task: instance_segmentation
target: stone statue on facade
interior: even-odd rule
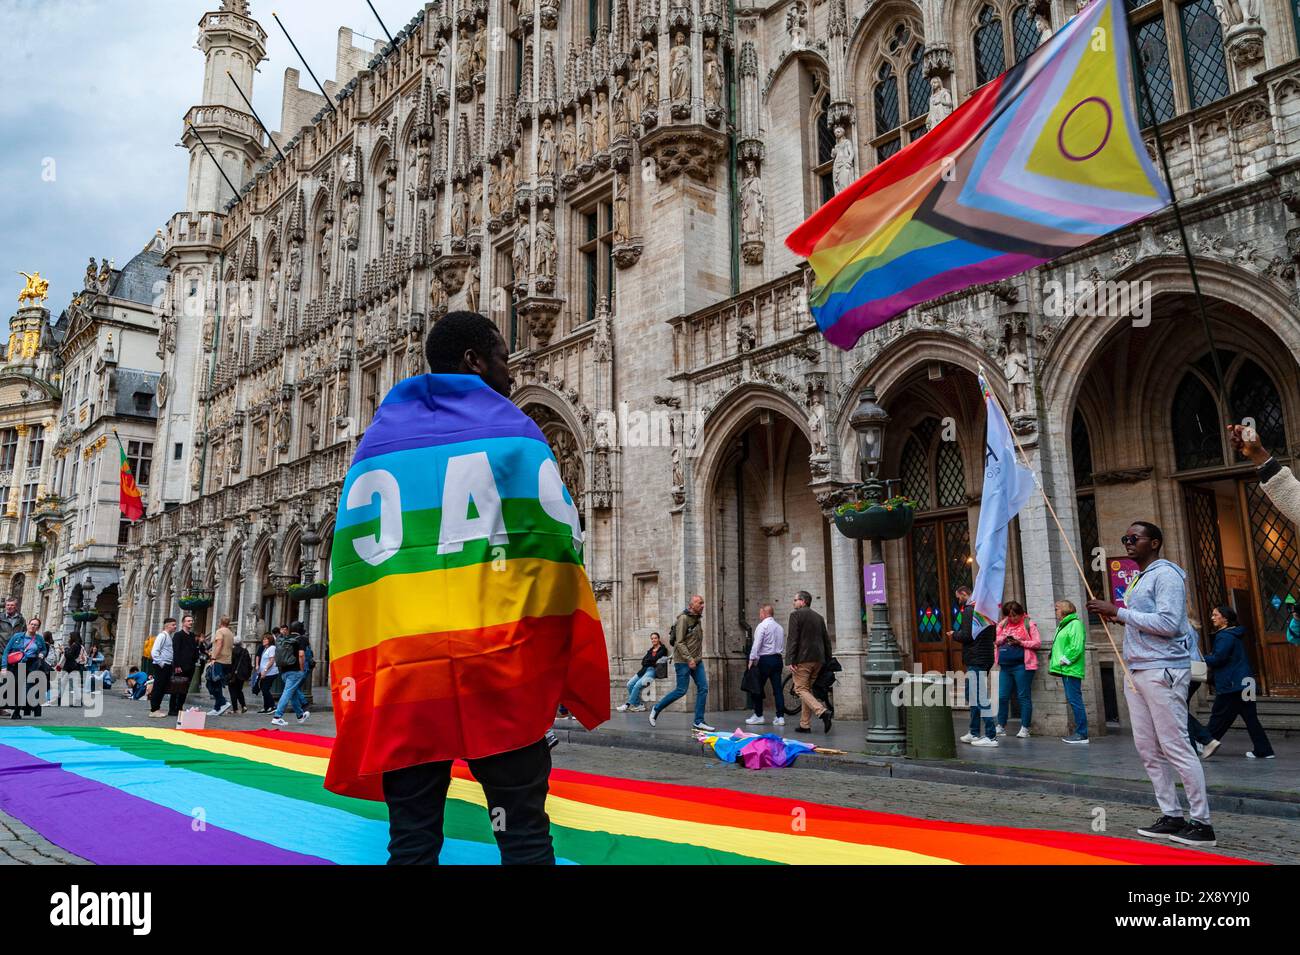
[[[469,264],[464,282],[466,298],[466,310],[478,312],[479,307],[479,297],[480,267],[477,259]]]
[[[658,69],[658,57],[654,46],[650,41],[646,41],[643,46],[641,61],[641,79],[640,92],[643,109],[654,109],[659,100]]]
[[[679,30],[674,37],[674,44],[670,53],[669,67],[670,71],[670,96],[675,115],[683,108],[689,109],[691,93],[691,58],[689,46],[686,41],[686,35]]]
[[[704,67],[704,102],[707,109],[720,109],[722,104],[724,80],[722,63],[716,51],[716,39],[712,36],[705,36],[704,41],[703,63]]]
[[[576,137],[574,119],[571,114],[565,114],[559,145],[560,173],[564,174],[572,171],[576,161]]]
[[[319,236],[318,258],[320,273],[328,280],[332,265],[333,229],[332,223],[326,219]]]
[[[455,187],[453,192],[450,223],[451,235],[455,238],[464,238],[467,230],[467,201],[463,185],[458,182]]]
[[[416,182],[417,196],[420,189],[428,189],[431,185],[431,175],[432,147],[428,141],[421,141],[416,151]]]
[[[489,218],[495,220],[500,216],[501,210],[500,175],[498,170],[494,167],[491,172],[487,192],[487,198]]]
[[[609,144],[609,132],[607,98],[605,93],[601,91],[597,95],[592,115],[593,129],[593,138],[592,149],[593,153],[598,154],[606,152]]]
[[[537,174],[542,177],[550,176],[553,171],[556,145],[553,122],[549,118],[543,121],[538,140],[537,165]]]
[[[272,261],[270,272],[268,277],[267,294],[267,300],[269,307],[273,312],[278,308],[280,279],[281,278],[280,263],[278,259]],[[294,246],[290,246],[290,254],[291,268],[293,263]]]
[[[539,275],[550,279],[554,279],[556,268],[556,241],[555,230],[551,223],[551,209],[542,209],[541,217],[535,228],[535,247],[537,259],[537,270]]]
[[[753,160],[748,160],[745,164],[745,171],[742,183],[740,200],[741,208],[741,232],[743,241],[762,240],[765,212],[761,178],[758,175]]]
[[[620,173],[615,176],[614,204],[614,234],[616,242],[623,242],[630,238],[631,234],[630,218],[629,183],[626,175]]]
[[[439,38],[438,44],[436,85],[441,88],[450,88],[452,82],[451,59],[451,48],[449,43],[444,39]]]
[[[447,296],[446,289],[441,280],[436,276],[432,276],[430,281],[429,296],[430,312],[436,315],[447,308]]]
[[[854,149],[852,139],[847,136],[844,126],[836,126],[834,130],[835,144],[832,151],[833,155],[833,166],[832,171],[834,188],[837,193],[848,187],[855,180],[854,163]]]
[[[111,287],[112,270],[106,258],[102,258],[100,269],[97,280],[98,291],[102,294],[108,294]]]
[[[578,161],[580,165],[589,161],[592,155],[592,147],[593,131],[589,104],[583,103],[580,108],[580,121],[578,129]]]
[[[512,261],[516,284],[526,284],[529,273],[529,241],[527,225],[521,222],[516,231],[512,253]]]
[[[295,291],[300,290],[302,277],[302,252],[299,244],[295,242],[289,244],[289,276],[291,289]],[[279,275],[279,264],[277,261],[271,278],[272,288],[278,287]]]
[[[350,248],[356,249],[359,239],[360,215],[360,205],[356,196],[350,196],[346,204],[343,219],[344,232]]]
[[[475,58],[471,38],[463,33],[459,40],[459,45],[457,53],[457,74],[456,79],[458,85],[468,85],[471,81]]]
[[[614,74],[615,89],[611,99],[611,105],[613,121],[613,133],[615,141],[631,137],[631,122],[629,108],[630,93],[622,74]]]
[[[95,260],[91,255],[86,271],[84,281],[84,289],[92,293],[96,292],[98,287],[97,278],[97,270]]]
[[[933,129],[953,112],[953,98],[951,93],[943,84],[939,76],[933,76],[931,80],[931,93],[929,99],[929,111],[927,121],[928,127]]]
[[[1029,360],[1018,335],[1012,335],[1004,361],[1004,371],[1012,393],[1012,411],[1017,414],[1024,413],[1028,410],[1027,396],[1030,383]]]

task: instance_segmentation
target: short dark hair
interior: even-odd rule
[[[430,372],[438,374],[454,374],[461,372],[461,362],[465,352],[471,350],[485,359],[490,355],[500,334],[495,324],[481,313],[461,310],[450,312],[433,324],[427,336],[425,344],[425,356]]]
[[[296,620],[289,625],[289,629],[292,634],[299,635],[305,634],[305,626],[301,620]]]
[[[954,588],[954,593],[964,593],[969,595],[973,592],[971,586],[964,584],[960,584]]]
[[[1015,614],[1023,617],[1026,613],[1025,607],[1019,602],[1015,600],[1010,600],[1003,603],[1002,608],[1004,614],[1008,615]]]
[[[652,637],[659,637],[661,636],[659,632],[657,631],[652,631],[650,635]]]
[[[176,618],[168,616],[162,621],[162,625],[164,626],[169,623],[175,623],[177,622]]]
[[[1229,626],[1233,626],[1237,624],[1238,620],[1238,616],[1235,610],[1231,607],[1227,605],[1221,605],[1214,608],[1222,616]]]
[[[1159,527],[1151,522],[1141,520],[1137,520],[1132,522],[1131,526],[1138,526],[1144,529],[1147,535],[1153,543],[1158,541],[1163,545],[1163,533]]]
[[[812,600],[812,596],[807,590],[802,590],[796,593],[797,598],[803,601],[806,606],[811,606]]]

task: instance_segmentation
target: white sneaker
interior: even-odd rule
[[[1017,738],[1024,739],[1030,738],[1031,734],[1029,728],[1022,726],[1016,735]]]
[[[307,722],[310,715],[310,711],[304,711],[302,715],[297,718],[297,722],[300,724]]]
[[[1006,733],[1005,727],[997,724],[996,729],[996,736],[1000,737],[1008,735]]]
[[[974,735],[968,732],[959,738],[960,742],[971,744],[977,739]]]
[[[708,732],[714,731],[716,728],[702,721],[693,724],[693,728],[697,730]]]
[[[649,724],[653,727],[657,725],[657,715],[655,711],[651,708],[648,719],[649,719]]]
[[[618,712],[625,712],[629,709],[629,705],[626,703],[621,704],[616,708]]]
[[[647,708],[644,704],[637,704],[629,707],[629,712],[646,712]]]
[[[1248,758],[1253,759],[1272,759],[1276,758],[1274,753],[1263,757],[1259,757],[1254,751],[1249,751],[1244,755]]]
[[[148,713],[149,718],[165,718],[167,714],[163,711],[159,710],[155,710]]]
[[[973,746],[988,747],[995,747],[999,746],[998,740],[984,737],[975,738],[972,744]]]
[[[773,719],[773,726],[785,726],[785,719],[783,716],[779,716]]]
[[[767,718],[755,715],[752,715],[745,720],[746,724],[750,725],[765,724]]]
[[[271,721],[272,725],[283,726],[288,725],[287,721],[280,717],[274,717]]]

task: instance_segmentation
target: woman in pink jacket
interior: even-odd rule
[[[1029,738],[1032,719],[1032,681],[1038,666],[1036,651],[1042,644],[1036,624],[1026,615],[1025,607],[1017,601],[1006,601],[1002,606],[1004,616],[997,626],[996,642],[999,668],[998,685],[999,701],[996,735],[1004,736],[1013,686],[1018,700],[1021,727],[1016,737]]]

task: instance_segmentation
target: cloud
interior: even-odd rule
[[[110,258],[120,268],[185,204],[188,155],[178,147],[183,115],[202,99],[204,60],[197,46],[199,17],[221,5],[213,0],[0,0],[0,90],[0,181],[6,182],[6,200],[0,204],[0,292],[13,310],[22,281],[16,272],[39,270],[50,282],[49,308],[56,316],[81,288],[87,257]],[[278,0],[273,6],[321,81],[333,78],[339,26],[377,38],[384,34],[363,0]],[[284,68],[299,68],[304,87],[312,83],[271,14],[271,0],[253,0],[252,13],[267,34],[267,56],[254,79],[253,104],[269,128],[279,129]],[[375,0],[376,9],[394,34],[422,8],[420,0]]]

